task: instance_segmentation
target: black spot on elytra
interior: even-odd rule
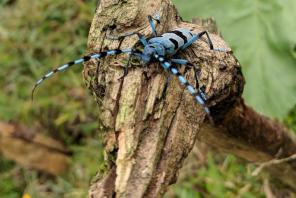
[[[168,39],[174,44],[174,48],[175,50],[179,48],[178,42],[174,39],[172,38]]]

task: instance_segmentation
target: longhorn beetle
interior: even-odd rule
[[[206,104],[206,97],[204,93],[200,90],[198,86],[197,75],[195,75],[197,84],[195,88],[191,85],[172,63],[183,65],[190,67],[194,66],[188,60],[175,58],[174,57],[178,52],[187,48],[194,42],[198,40],[205,35],[207,38],[210,49],[215,51],[222,52],[227,52],[226,49],[213,48],[213,44],[207,31],[203,31],[197,34],[193,34],[190,30],[182,28],[177,29],[163,34],[158,37],[156,30],[153,20],[160,24],[159,16],[153,17],[149,15],[148,18],[150,26],[152,30],[153,37],[147,40],[144,36],[137,32],[128,33],[124,35],[118,36],[109,36],[109,39],[114,40],[119,40],[130,36],[137,35],[140,41],[144,47],[143,51],[134,48],[124,49],[122,50],[118,49],[105,51],[98,53],[90,54],[85,56],[81,58],[67,63],[54,69],[45,75],[39,80],[36,83],[32,91],[32,98],[33,100],[33,95],[36,88],[39,85],[46,79],[58,72],[67,69],[76,64],[79,64],[90,60],[91,59],[100,59],[110,55],[129,54],[128,62],[125,66],[124,73],[123,77],[128,74],[128,68],[131,57],[135,56],[139,58],[143,64],[148,64],[154,62],[160,62],[161,66],[166,70],[167,70],[177,77],[180,83],[185,86],[190,93],[195,99],[204,109],[207,114],[210,115],[210,111]],[[199,72],[197,71],[195,74]]]

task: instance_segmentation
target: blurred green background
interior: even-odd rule
[[[44,198],[51,197],[86,197],[90,181],[99,169],[98,164],[103,164],[102,148],[97,128],[96,116],[99,112],[95,102],[83,83],[80,66],[74,67],[66,73],[55,76],[45,83],[36,92],[34,103],[30,102],[30,93],[32,86],[38,78],[51,68],[85,54],[88,33],[97,2],[96,0],[75,0],[71,1],[63,0],[0,0],[0,84],[1,88],[0,97],[0,121],[21,123],[36,129],[64,143],[72,153],[70,170],[64,175],[56,177],[49,176],[31,169],[24,168],[0,155],[0,197],[9,198],[20,197],[26,193],[32,197]],[[214,17],[223,36],[230,45],[243,66],[243,71],[247,82],[244,94],[246,101],[258,111],[283,121],[296,132],[296,22],[296,1],[290,0],[247,0],[243,1],[233,0],[201,0],[197,1],[179,0],[173,0],[185,21],[197,16],[208,17]],[[201,168],[193,170],[193,175],[177,183],[166,196],[174,197],[264,197],[263,183],[266,177],[252,177],[250,173],[254,167],[230,155],[214,154],[210,150],[205,157],[205,162]]]

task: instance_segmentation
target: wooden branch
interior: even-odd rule
[[[296,153],[296,143],[295,136],[286,129],[282,124],[275,120],[273,120],[257,113],[251,108],[245,105],[242,99],[240,99],[233,108],[231,108],[224,116],[220,115],[222,119],[217,122],[216,126],[212,126],[207,124],[203,125],[198,137],[202,141],[222,151],[233,154],[252,162],[261,163],[267,162],[274,159],[280,159],[292,156]],[[285,161],[284,159],[283,163],[274,164],[265,168],[269,173],[281,181],[295,191],[296,191],[296,160]]]
[[[259,166],[252,172],[252,176],[257,176],[261,173],[264,168],[269,167],[275,165],[282,164],[287,162],[294,161],[296,160],[296,154],[294,154],[289,157],[280,159],[274,159],[260,164],[260,166]]]
[[[199,85],[205,90],[214,120],[217,125],[211,125],[205,117],[205,112],[194,100],[192,96],[181,86],[175,76],[170,82],[165,99],[161,98],[164,88],[165,81],[169,74],[157,64],[149,64],[147,68],[135,62],[124,79],[118,80],[123,74],[123,66],[126,61],[126,56],[109,57],[99,62],[94,60],[90,61],[85,65],[84,76],[87,85],[94,95],[101,109],[100,120],[102,124],[105,137],[105,150],[107,159],[108,169],[104,175],[91,186],[90,197],[161,197],[170,184],[174,183],[184,160],[191,150],[197,138],[218,148],[252,161],[263,162],[279,156],[287,156],[296,151],[295,142],[288,134],[285,128],[278,123],[262,116],[245,106],[241,98],[244,82],[240,66],[235,57],[231,53],[211,52],[205,39],[201,39],[179,55],[200,66],[201,72]],[[146,36],[151,36],[151,31],[148,23],[147,16],[159,13],[161,18],[161,24],[157,25],[157,30],[160,34],[181,26],[192,30],[196,33],[205,29],[201,26],[182,21],[175,8],[169,0],[102,0],[94,18],[89,35],[89,52],[98,52],[108,49],[115,49],[119,47],[123,49],[137,46],[137,37],[129,37],[122,41],[111,41],[106,38],[106,34],[119,35],[129,32],[137,31]],[[215,47],[230,49],[219,36],[211,34]],[[189,71],[186,76],[191,83],[195,85],[193,71]],[[294,180],[290,177],[289,185]],[[291,172],[296,171],[291,167]]]
[[[10,124],[0,121],[0,153],[7,158],[13,160],[19,164],[26,167],[49,173],[55,175],[59,175],[66,172],[69,167],[70,160],[69,157],[69,151],[59,142],[40,133],[35,134],[33,130],[25,127],[21,125],[14,124]]]

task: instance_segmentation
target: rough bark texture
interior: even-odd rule
[[[205,116],[204,111],[178,81],[175,77],[171,80],[164,99],[161,96],[164,90],[164,83],[169,74],[157,64],[151,64],[145,67],[134,62],[130,68],[129,73],[124,79],[118,80],[123,74],[123,66],[126,62],[126,56],[109,57],[99,62],[95,60],[89,62],[85,65],[84,74],[86,82],[99,104],[101,111],[100,120],[103,126],[102,130],[105,136],[105,149],[108,168],[105,174],[93,184],[90,190],[90,197],[161,197],[169,185],[175,182],[179,171],[184,160],[191,150],[197,138],[218,148],[246,159],[257,162],[262,162],[278,157],[284,157],[296,152],[295,142],[288,134],[287,130],[279,123],[262,116],[245,106],[241,98],[244,82],[239,63],[231,53],[211,52],[205,39],[201,39],[179,55],[200,66],[201,72],[199,84],[205,90],[215,125],[211,124]],[[177,13],[175,8],[169,0],[102,0],[96,12],[89,35],[89,52],[97,52],[108,49],[129,48],[139,44],[136,36],[127,38],[122,41],[111,41],[106,38],[106,34],[119,35],[129,32],[138,31],[146,36],[151,36],[151,31],[148,23],[147,16],[159,12],[161,19],[161,24],[156,25],[159,34],[178,27],[186,27],[197,33],[205,29],[199,25],[183,22]],[[215,47],[230,49],[218,35],[210,34]],[[186,77],[194,85],[193,71],[188,71]],[[295,173],[295,164],[284,164],[290,171]],[[295,178],[287,176],[290,180],[286,183],[291,185]],[[185,68],[179,67],[181,72]]]

